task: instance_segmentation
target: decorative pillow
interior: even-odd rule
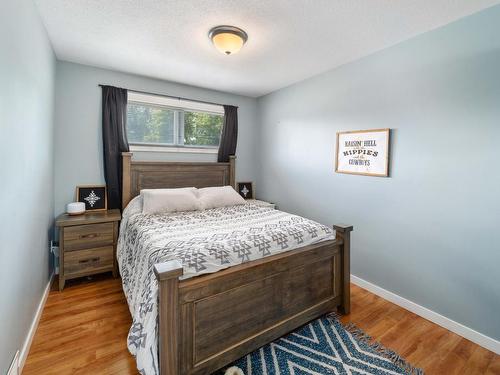
[[[198,189],[198,196],[200,203],[202,209],[206,209],[222,207],[245,204],[245,200],[230,186],[225,186],[221,187],[210,187],[206,188]]]
[[[143,189],[140,193],[143,198],[143,207],[142,212],[145,214],[170,213],[172,212],[200,210],[200,203],[197,196],[197,188],[191,188],[165,189]]]

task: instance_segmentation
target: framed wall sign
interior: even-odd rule
[[[367,130],[340,132],[337,133],[336,142],[336,149],[335,172],[340,173],[355,174],[371,176],[379,176],[388,177],[389,153],[389,145],[390,129],[374,129],[372,130]]]
[[[240,195],[245,199],[254,199],[254,189],[253,182],[238,182],[237,185],[237,190]]]
[[[85,204],[86,211],[102,211],[107,210],[107,202],[106,185],[94,185],[92,186],[76,186],[76,200],[79,202],[84,202]]]

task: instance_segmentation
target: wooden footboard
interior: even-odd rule
[[[178,261],[172,261],[155,265],[155,271],[159,285],[159,362],[161,375],[196,374],[209,374],[267,343],[324,314],[338,309],[343,313],[349,313],[350,305],[350,232],[353,226],[337,225],[336,230],[336,239],[323,242],[229,268],[219,272],[181,281],[182,267]]]

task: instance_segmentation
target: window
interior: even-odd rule
[[[155,146],[218,149],[223,122],[224,111],[222,106],[141,93],[129,92],[128,96],[127,117],[127,136],[130,144],[140,146]]]
[[[127,134],[129,142],[133,144],[138,143],[158,143],[168,145],[175,144],[174,139],[174,131],[176,114],[175,110],[156,106],[129,102],[127,108]]]

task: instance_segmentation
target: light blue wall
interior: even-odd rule
[[[53,178],[53,123],[55,58],[34,4],[31,0],[2,1],[0,3],[0,221],[0,256],[1,262],[0,283],[1,287],[0,302],[0,373],[5,374],[17,348],[21,348],[49,278],[49,255],[48,244],[53,218],[54,197]]]
[[[101,90],[98,84],[108,84],[121,87],[214,102],[239,106],[239,133],[237,151],[237,179],[254,180],[256,175],[255,166],[255,139],[257,116],[257,99],[235,95],[164,81],[66,62],[58,62],[56,79],[55,158],[55,184],[56,192],[55,215],[59,214],[65,210],[65,204],[74,200],[75,187],[79,185],[104,183],[104,175],[102,157],[101,98]],[[138,155],[141,159],[156,160],[174,160],[178,161],[207,160],[207,155],[157,153],[152,155]],[[208,155],[209,159],[216,160],[216,155]]]
[[[354,225],[352,248],[352,273],[366,280],[496,339],[500,338],[500,5],[417,37],[393,47],[268,95],[259,99],[260,116],[258,196],[277,202],[282,209],[316,219],[326,224],[343,222]],[[392,140],[391,178],[382,178],[334,174],[335,132],[385,127],[393,129]]]

